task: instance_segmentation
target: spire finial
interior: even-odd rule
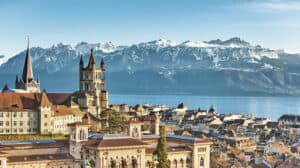
[[[29,36],[27,34],[27,49],[29,49]]]

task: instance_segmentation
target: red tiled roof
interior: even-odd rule
[[[0,110],[10,110],[14,111],[27,110],[37,110],[41,103],[46,104],[60,105],[64,103],[67,103],[70,96],[70,94],[50,93],[45,93],[43,97],[43,93],[0,93]],[[48,100],[46,98],[47,96]]]
[[[156,121],[157,119],[158,118],[154,115],[143,115],[145,116],[140,116],[139,119],[141,121]]]
[[[136,147],[146,145],[148,144],[141,141],[141,140],[130,138],[121,138],[105,139],[101,138],[103,139],[89,139],[86,145],[85,145],[86,147],[99,148],[116,147],[125,147],[132,146],[130,147],[138,146]]]
[[[48,161],[57,160],[71,160],[75,159],[69,154],[66,154],[62,153],[60,154],[53,154],[41,155],[37,155],[21,156],[16,156],[8,157],[7,163],[21,162],[26,162],[37,161],[41,161],[50,160]]]

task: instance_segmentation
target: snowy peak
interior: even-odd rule
[[[74,48],[80,53],[82,54],[89,53],[91,48],[92,48],[96,51],[102,51],[104,53],[111,53],[116,51],[122,48],[123,47],[117,46],[115,46],[112,42],[100,43],[90,43],[92,44],[85,42],[81,42],[77,44],[76,44]]]

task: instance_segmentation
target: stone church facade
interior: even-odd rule
[[[40,92],[40,80],[35,80],[33,72],[30,53],[29,42],[28,42],[22,74],[21,78],[16,77],[15,85],[15,89],[11,89],[6,85],[4,86],[0,95],[0,134],[49,134],[58,133],[69,134],[69,129],[66,124],[74,122],[82,121],[82,117],[87,112],[97,118],[99,117],[101,110],[108,108],[108,93],[105,89],[105,72],[104,61],[102,58],[99,68],[96,64],[94,57],[93,49],[91,49],[91,53],[88,64],[89,65],[85,66],[81,57],[79,65],[79,90],[73,93],[47,93],[46,91]]]

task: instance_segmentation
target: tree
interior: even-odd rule
[[[161,126],[160,129],[160,137],[158,141],[157,147],[155,153],[156,156],[157,154],[158,168],[167,168],[169,167],[167,157],[167,149],[166,144],[167,146],[165,131],[165,127]]]
[[[120,131],[122,127],[122,123],[121,125],[122,119],[120,113],[116,111],[111,109],[107,109],[107,110],[102,111],[100,115],[101,119],[102,129],[105,129],[109,131],[109,133],[112,133]]]

